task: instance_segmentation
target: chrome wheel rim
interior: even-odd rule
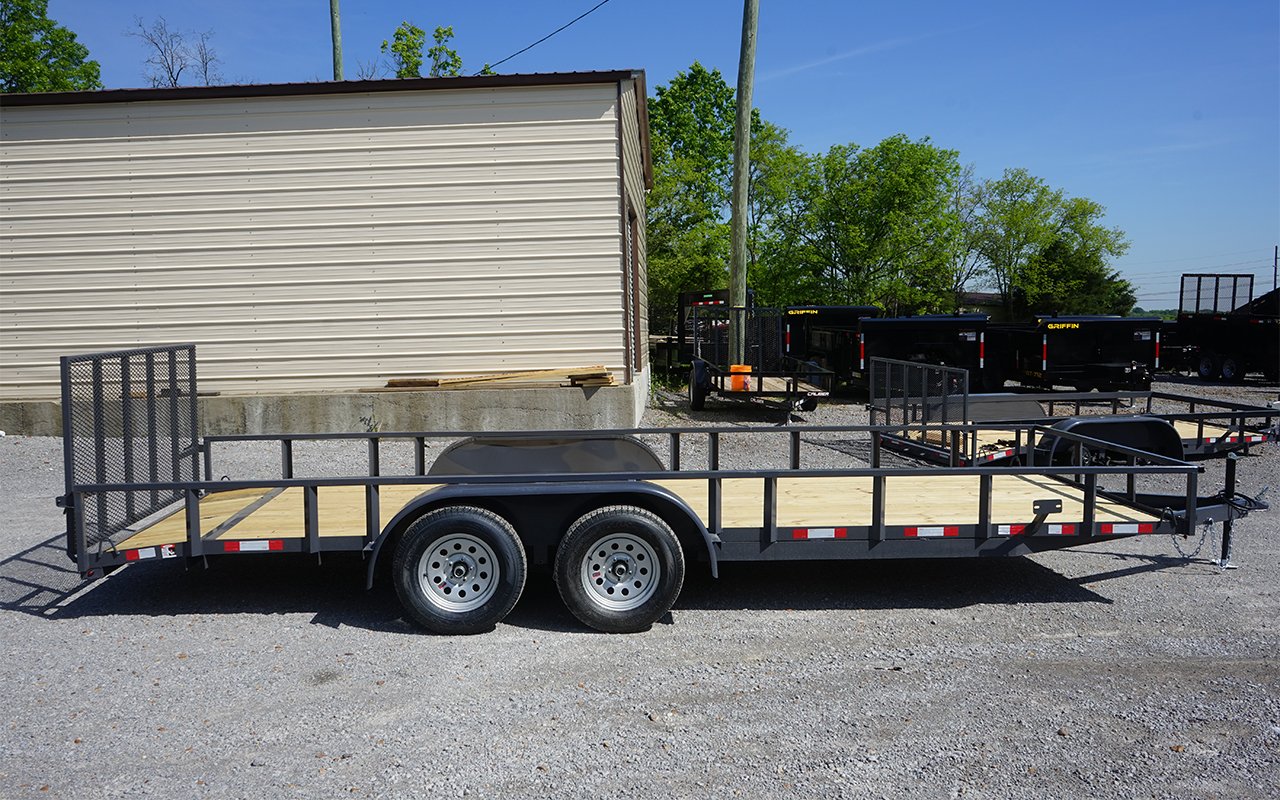
[[[467,534],[457,533],[440,537],[423,554],[419,562],[418,575],[422,592],[430,603],[440,609],[452,613],[464,613],[481,607],[496,593],[500,572],[495,553],[491,546],[477,537]]]
[[[655,550],[647,541],[628,533],[612,533],[598,539],[582,560],[580,567],[580,578],[587,597],[600,608],[611,611],[627,611],[641,606],[656,593],[661,577],[661,567]]]

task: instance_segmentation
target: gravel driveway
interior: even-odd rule
[[[250,557],[188,572],[170,561],[131,566],[98,583],[81,584],[62,552],[60,443],[55,439],[0,437],[0,676],[8,721],[0,738],[0,798],[446,796],[511,797],[1276,798],[1280,784],[1280,514],[1256,514],[1236,525],[1236,571],[1216,567],[1217,531],[1194,560],[1179,559],[1169,537],[1140,537],[1026,558],[968,562],[724,565],[718,581],[694,571],[670,618],[643,635],[610,636],[583,629],[559,603],[547,573],[535,572],[516,611],[492,633],[459,639],[418,634],[405,623],[389,585],[365,593],[359,558]],[[646,423],[772,425],[769,414],[727,408],[688,415],[670,398],[659,397]],[[1270,445],[1241,462],[1242,490],[1280,485],[1280,447]],[[1159,388],[1262,403],[1276,398],[1276,386],[1207,387],[1174,379]],[[865,420],[858,404],[829,403],[804,419],[814,425]],[[273,451],[228,453],[247,472],[272,469]],[[1219,486],[1223,462],[1207,462],[1201,487]],[[316,463],[335,469],[343,456],[316,451]],[[732,458],[765,458],[745,448]]]

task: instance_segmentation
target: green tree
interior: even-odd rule
[[[89,59],[89,50],[76,40],[76,35],[47,16],[47,0],[0,0],[0,93],[17,93],[71,91],[102,89],[99,62]]]
[[[434,45],[426,50],[431,63],[429,75],[433,77],[457,77],[462,69],[462,60],[456,51],[448,46],[448,42],[455,36],[452,26],[438,27],[435,30],[433,35]]]
[[[1108,259],[1122,255],[1129,247],[1121,229],[1105,227],[1101,222],[1106,210],[1099,204],[1085,198],[1070,198],[1023,169],[1008,169],[1001,178],[987,182],[980,191],[981,212],[974,224],[979,248],[986,262],[985,275],[992,286],[1001,294],[1009,318],[1019,318],[1036,311],[1069,310],[1078,313],[1112,313],[1107,310],[1131,304],[1132,287],[1106,268]]]
[[[1015,305],[1029,313],[1096,314],[1127,315],[1134,311],[1136,296],[1132,285],[1107,267],[1103,253],[1068,237],[1059,237],[1031,261],[1029,272],[1043,277],[1039,282],[1025,289],[1021,287],[1015,289]]]
[[[656,331],[668,329],[675,319],[678,294],[683,291],[723,287],[727,278],[729,243],[727,216],[735,109],[734,94],[717,69],[709,71],[696,61],[688,71],[678,73],[668,85],[657,87],[654,97],[648,99],[654,184],[647,203],[647,251],[650,286],[651,328]]]
[[[771,276],[775,296],[794,302],[845,304],[875,303],[897,313],[931,310],[950,301],[949,283],[945,279],[958,227],[951,201],[961,172],[956,152],[935,147],[927,138],[915,141],[898,134],[867,150],[853,144],[832,146],[826,153],[811,157],[791,182],[791,197],[778,205],[779,212],[771,224],[770,251],[760,272]]]
[[[423,48],[425,44],[426,35],[424,30],[407,21],[402,21],[393,34],[392,41],[383,40],[380,51],[385,55],[389,56],[395,69],[395,78],[420,78],[423,61]]]

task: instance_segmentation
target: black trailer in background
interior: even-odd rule
[[[1238,381],[1249,373],[1261,373],[1270,381],[1280,380],[1280,293],[1275,289],[1254,299],[1254,276],[1249,274],[1184,274],[1181,280],[1177,337],[1183,362],[1204,380]]]
[[[1028,386],[1050,389],[1056,386],[1066,386],[1081,391],[1142,391],[1150,388],[1152,372],[1160,367],[1161,320],[1151,317],[1064,316],[1060,317],[1039,317],[1031,324],[993,324],[988,329],[988,340],[1006,377]]]
[[[850,378],[854,385],[867,388],[871,381],[871,359],[876,358],[952,367],[968,371],[971,388],[982,391],[994,390],[1005,383],[1004,369],[988,355],[988,316],[981,314],[958,314],[868,319],[861,319],[856,344],[857,352]]]
[[[802,361],[810,361],[832,372],[840,382],[847,382],[855,368],[857,356],[857,336],[861,320],[879,317],[880,309],[874,306],[826,306],[807,305],[786,307],[785,312],[785,326],[784,345],[786,354]]]

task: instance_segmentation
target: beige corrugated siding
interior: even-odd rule
[[[600,84],[159,101],[4,108],[0,164],[0,398],[56,397],[58,355],[151,344],[195,342],[203,389],[264,392],[380,386],[389,377],[603,364],[621,373],[626,345],[620,275],[618,85]]]
[[[639,273],[638,287],[640,312],[638,321],[639,325],[641,368],[647,368],[648,354],[648,287],[646,253],[646,197],[644,171],[644,154],[639,128],[636,83],[623,83],[621,95],[621,117],[624,193],[632,209],[637,216],[638,260],[636,267]],[[646,102],[645,98],[640,98],[639,102]]]

